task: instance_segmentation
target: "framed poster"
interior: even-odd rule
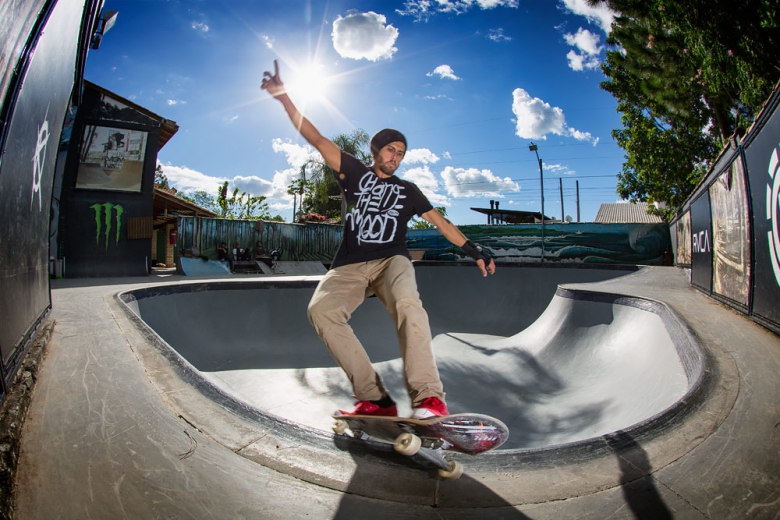
[[[676,262],[678,265],[689,266],[691,265],[691,245],[692,241],[691,230],[691,214],[688,210],[677,222],[676,229],[677,245],[676,258]]]
[[[75,188],[89,189],[140,192],[142,188],[143,167],[148,139],[148,132],[123,128],[116,128],[93,125],[85,125],[79,152],[79,163]]]
[[[734,160],[718,177],[709,189],[712,214],[712,243],[714,259],[713,266],[713,291],[746,307],[748,306],[751,274],[751,249],[748,198],[743,165],[740,155],[736,155]]]

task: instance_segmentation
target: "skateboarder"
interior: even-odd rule
[[[407,223],[416,215],[436,226],[443,236],[473,258],[484,276],[495,273],[495,263],[481,248],[470,241],[434,208],[416,185],[393,175],[407,151],[407,140],[398,130],[384,129],[373,136],[370,144],[374,165],[368,167],[327,139],[298,110],[286,92],[276,59],[274,73],[265,72],[261,88],[280,102],[298,131],[319,152],[335,174],[347,203],[343,237],[330,269],[319,284],[308,306],[308,316],[316,331],[351,382],[357,402],[354,412],[341,412],[362,415],[398,416],[397,407],[348,323],[352,313],[369,294],[375,294],[388,310],[396,325],[404,369],[405,384],[414,409],[413,417],[418,419],[449,414],[445,401],[445,396],[432,349],[430,326],[418,294],[414,269],[406,244]]]

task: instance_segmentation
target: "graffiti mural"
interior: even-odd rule
[[[49,108],[47,107],[43,122],[38,128],[36,144],[32,160],[33,168],[33,176],[30,205],[32,210],[32,208],[36,193],[38,198],[38,211],[42,210],[41,182],[45,166],[47,147],[51,135],[49,131],[48,112]]]
[[[122,224],[122,216],[124,213],[124,209],[121,205],[109,203],[97,203],[89,207],[94,211],[95,215],[96,233],[95,232],[97,246],[100,246],[101,238],[105,238],[105,250],[108,251],[109,243],[112,239],[112,231],[114,232],[113,241],[117,247],[119,243]]]
[[[544,262],[559,263],[592,263],[662,265],[664,253],[672,250],[668,227],[664,224],[609,224],[581,223],[546,225],[544,233]],[[497,262],[542,262],[542,239],[540,226],[521,224],[494,226],[458,226],[464,235],[488,249]],[[408,234],[408,248],[425,250],[423,260],[469,260],[461,249],[451,244],[435,230],[410,230]]]

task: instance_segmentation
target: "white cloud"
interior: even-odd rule
[[[206,33],[209,32],[209,27],[207,24],[200,22],[192,22],[191,27],[191,28],[196,30],[202,33]]]
[[[435,75],[443,79],[460,80],[461,78],[455,75],[453,69],[448,65],[444,64],[436,67],[433,71],[425,74],[430,77]]]
[[[436,100],[443,99],[450,101],[454,101],[454,99],[444,94],[439,94],[435,96],[429,95],[425,95],[424,99],[432,100]]]
[[[333,23],[332,39],[335,50],[343,57],[357,60],[364,59],[371,61],[377,61],[383,59],[390,59],[397,50],[394,45],[399,33],[397,29],[391,25],[387,25],[385,16],[372,12],[362,13],[355,11],[350,11],[345,18],[340,16]]]
[[[273,49],[274,40],[272,37],[265,35],[261,35],[261,38],[265,45],[267,49]]]
[[[579,52],[572,50],[567,54],[570,68],[576,71],[581,71],[587,69],[596,69],[600,63],[599,56],[604,46],[599,46],[600,36],[580,27],[576,34],[568,33],[564,34],[564,38],[569,45],[577,48]]]
[[[168,99],[167,101],[167,105],[172,106],[180,104],[185,104],[188,102],[181,100]]]
[[[407,170],[402,173],[402,178],[416,184],[433,205],[449,205],[449,201],[446,195],[438,193],[440,185],[433,172],[431,172],[427,164],[421,167],[412,168]]]
[[[176,188],[180,192],[204,191],[216,197],[218,189],[227,179],[223,177],[213,177],[189,168],[185,166],[176,166],[169,164],[161,164],[163,172],[167,178],[171,186]]]
[[[595,24],[608,35],[611,30],[611,25],[614,20],[616,13],[607,7],[604,3],[600,3],[596,8],[589,5],[587,0],[561,0],[565,10],[567,10],[573,14],[585,17],[589,23]]]
[[[275,171],[271,185],[273,189],[271,193],[267,195],[269,199],[280,201],[276,203],[269,202],[270,206],[275,209],[284,209],[292,207],[293,197],[287,193],[287,189],[293,181],[300,178],[301,167],[309,160],[321,160],[321,155],[312,147],[308,145],[301,145],[286,141],[277,138],[272,141],[273,152],[285,154],[287,162],[291,167],[281,171]]]
[[[556,135],[569,136],[581,141],[589,141],[597,143],[598,139],[594,140],[590,133],[577,130],[567,126],[563,111],[558,107],[553,107],[539,98],[532,98],[523,88],[516,88],[513,93],[512,111],[516,116],[516,136],[527,139],[546,139],[547,134],[552,133]]]
[[[603,47],[599,45],[600,40],[600,36],[591,32],[587,29],[579,28],[576,34],[566,33],[564,37],[567,43],[572,46],[589,55],[598,55],[601,51]]]
[[[432,164],[440,161],[439,157],[428,149],[424,148],[419,149],[413,149],[407,150],[402,163],[409,164],[415,164],[419,163],[426,164]]]
[[[503,197],[502,192],[511,191],[516,192],[520,190],[520,186],[518,184],[507,177],[502,179],[493,174],[489,169],[479,170],[475,168],[464,169],[447,166],[441,174],[447,193],[453,197],[473,197],[484,196]]]
[[[204,191],[216,198],[220,187],[228,180],[230,184],[230,189],[239,188],[240,191],[244,191],[253,196],[265,196],[270,198],[276,191],[273,183],[256,176],[236,176],[231,179],[224,177],[213,177],[184,166],[176,166],[169,164],[161,164],[163,172],[166,176],[170,185],[180,192],[191,193],[197,191]]]
[[[426,21],[432,16],[439,13],[462,14],[475,7],[485,10],[500,7],[518,8],[518,0],[407,0],[404,4],[403,9],[396,10],[397,13],[406,16],[412,16],[418,21]]]
[[[488,31],[487,38],[495,42],[510,41],[512,40],[512,38],[504,35],[504,30],[502,27],[497,29],[491,29]]]
[[[265,196],[269,198],[275,194],[275,188],[272,182],[269,181],[256,176],[235,176],[230,183],[230,189],[239,188],[240,192],[245,192],[253,196]]]
[[[286,154],[286,160],[291,167],[300,168],[307,160],[317,159],[321,158],[320,154],[316,152],[314,148],[309,145],[301,145],[293,143],[289,141],[284,141],[281,139],[277,138],[272,141],[273,152]]]
[[[204,191],[216,197],[219,189],[225,181],[229,181],[231,190],[237,188],[253,196],[265,196],[271,208],[278,210],[286,209],[292,207],[292,197],[287,194],[287,190],[292,181],[300,177],[300,168],[308,160],[321,158],[319,154],[311,147],[307,145],[300,145],[274,138],[272,146],[275,152],[284,154],[290,167],[281,171],[275,171],[271,181],[255,175],[237,175],[231,178],[211,176],[184,166],[176,166],[169,164],[162,164],[163,171],[171,185],[181,192]]]
[[[558,164],[544,164],[544,171],[547,172],[558,175],[575,175],[576,171],[571,169],[567,166],[562,165]]]
[[[589,70],[598,68],[600,64],[599,56],[590,56],[578,53],[571,49],[567,54],[567,58],[571,69],[578,72],[587,69]]]

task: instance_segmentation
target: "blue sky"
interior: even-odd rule
[[[605,79],[600,69],[612,13],[587,7],[584,0],[412,0],[408,1],[332,0],[106,0],[104,8],[119,11],[116,23],[103,39],[100,49],[89,53],[85,78],[179,124],[180,129],[157,156],[171,184],[181,191],[205,190],[213,194],[224,180],[254,195],[265,195],[273,213],[291,220],[293,200],[285,193],[305,161],[317,154],[296,132],[279,103],[259,88],[264,70],[273,70],[273,59],[279,59],[282,77],[297,105],[327,138],[363,129],[370,135],[388,126],[406,134],[409,151],[396,175],[416,182],[435,206],[444,206],[454,224],[483,224],[487,217],[471,210],[497,199],[502,209],[540,211],[539,163],[528,147],[534,141],[544,165],[545,214],[561,219],[560,178],[563,185],[564,215],[577,216],[575,183],[579,181],[580,221],[593,221],[601,204],[619,201],[614,189],[624,156],[609,134],[621,124],[615,100],[598,86]]]

